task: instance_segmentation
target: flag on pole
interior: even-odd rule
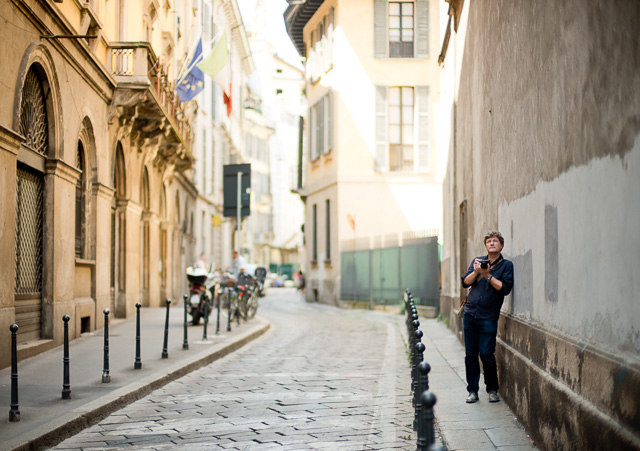
[[[202,38],[200,38],[192,59],[189,63],[186,75],[185,75],[178,81],[176,89],[180,102],[191,100],[204,89],[204,74],[197,66],[198,63],[202,61]]]
[[[223,33],[211,52],[201,63],[196,66],[215,81],[213,82],[220,86],[223,92],[223,101],[227,108],[227,116],[230,116],[232,107],[231,94],[232,92],[231,87],[228,43],[226,33]]]
[[[199,69],[213,79],[215,83],[219,85],[227,96],[230,95],[229,86],[230,86],[229,67],[229,55],[227,39],[224,32],[208,56],[197,65]]]

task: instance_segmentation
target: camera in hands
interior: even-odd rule
[[[482,269],[486,269],[489,268],[490,264],[490,260],[486,259],[481,259],[480,261],[480,265]]]

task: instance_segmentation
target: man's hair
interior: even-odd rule
[[[486,246],[486,242],[489,238],[496,237],[497,237],[502,246],[504,246],[504,239],[500,232],[496,231],[489,231],[484,237],[484,243]]]

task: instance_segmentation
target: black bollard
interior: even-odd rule
[[[13,324],[9,327],[12,334],[11,363],[11,400],[9,416],[9,422],[16,422],[20,421],[20,414],[18,402],[18,382],[17,349],[17,338],[18,324]]]
[[[434,418],[434,412],[433,407],[436,403],[436,397],[429,391],[424,391],[420,397],[420,402],[422,405],[422,414],[418,424],[418,435],[416,451],[427,451],[430,445],[434,444],[434,426],[433,422]]]
[[[422,355],[420,361],[417,367],[417,382],[416,389],[414,393],[415,404],[414,405],[415,410],[414,421],[414,430],[417,430],[418,426],[422,413],[423,408],[421,403],[419,399],[420,394],[428,390],[429,390],[428,378],[428,374],[431,369],[430,365],[426,362],[422,361]],[[420,345],[424,348],[424,344],[418,344]]]
[[[169,316],[169,310],[171,302],[171,300],[170,299],[166,299],[166,316],[164,332],[164,340],[162,353],[161,358],[165,359],[168,358],[168,338]]]
[[[62,399],[71,399],[70,381],[70,371],[69,348],[69,340],[68,323],[70,319],[69,315],[64,315],[62,319],[64,323],[64,331],[63,360],[63,382]]]
[[[232,302],[231,301],[231,291],[228,287],[226,288],[225,288],[227,292],[228,308],[228,317],[227,328],[227,332],[231,332],[231,306]]]
[[[207,341],[207,330],[208,322],[209,308],[209,304],[208,300],[205,300],[204,311],[204,318],[203,337],[203,341]]]
[[[135,356],[134,369],[142,369],[141,356],[141,350],[140,345],[141,347],[140,334],[140,309],[141,305],[138,301],[136,304],[136,350]]]
[[[188,335],[187,328],[188,330],[187,313],[187,305],[189,298],[189,297],[186,293],[184,296],[183,294],[184,308],[184,320],[183,324],[184,334],[182,349],[185,350],[189,349],[188,340]]]
[[[235,315],[236,313],[237,326],[240,326],[240,315],[241,303],[239,295],[239,294],[240,293],[236,294],[236,298],[237,302],[236,303],[236,310]]]
[[[108,324],[109,320],[108,316],[110,312],[108,308],[105,308],[103,312],[105,316],[104,333],[104,359],[102,379],[102,383],[110,383],[109,366],[109,347],[108,328]]]
[[[422,331],[418,329],[415,332],[415,338],[413,347],[411,350],[410,359],[411,357],[411,392],[414,393],[413,400],[413,406],[415,407],[418,401],[418,394],[422,392],[417,392],[419,375],[418,374],[418,365],[422,360],[422,353],[426,347],[421,343],[421,339],[423,335]]]
[[[216,311],[217,309],[216,326],[216,335],[219,335],[220,327],[220,317],[221,305],[220,298],[219,296],[215,295],[214,294],[214,298],[217,296],[217,304]]]

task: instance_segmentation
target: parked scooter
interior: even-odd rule
[[[210,275],[205,269],[188,267],[186,271],[187,278],[189,282],[189,296],[187,309],[192,318],[192,325],[197,325],[205,315],[209,316],[213,309],[213,297],[210,290],[210,283],[208,283]]]

